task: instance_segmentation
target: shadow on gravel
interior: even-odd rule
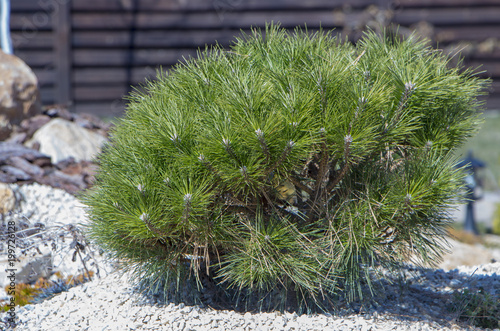
[[[157,305],[179,304],[192,305],[219,310],[231,310],[243,313],[248,312],[261,312],[286,311],[299,314],[324,314],[337,317],[348,317],[354,315],[362,315],[368,319],[376,319],[381,315],[404,321],[415,321],[432,322],[449,327],[459,324],[465,327],[472,326],[488,328],[498,328],[500,312],[500,262],[479,267],[466,272],[461,272],[457,269],[446,272],[441,269],[428,269],[405,265],[398,274],[392,274],[386,271],[379,271],[381,276],[372,280],[373,296],[367,284],[363,284],[363,298],[348,302],[342,294],[325,296],[318,299],[319,306],[310,298],[306,300],[297,300],[297,293],[290,291],[284,296],[282,289],[277,288],[266,293],[258,292],[247,293],[233,289],[221,288],[202,279],[203,288],[198,291],[195,283],[186,283],[175,291],[172,285],[167,293],[160,290],[165,285],[157,283],[153,286],[143,279],[136,288],[145,303]]]

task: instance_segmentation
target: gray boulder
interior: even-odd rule
[[[107,140],[105,137],[90,130],[82,127],[72,122],[59,118],[55,118],[36,131],[32,139],[24,144],[29,147],[39,146],[39,151],[51,157],[53,164],[73,156],[76,161],[85,160],[91,160],[95,155],[101,151],[101,147]]]
[[[7,139],[10,135],[14,125],[19,125],[23,119],[28,118],[37,114],[41,113],[41,104],[37,78],[29,66],[16,56],[4,53],[0,50],[0,141]]]

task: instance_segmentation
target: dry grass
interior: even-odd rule
[[[467,232],[461,229],[450,227],[448,230],[448,235],[455,240],[466,244],[473,245],[480,244],[484,244],[484,242],[481,236],[474,235],[473,233]]]

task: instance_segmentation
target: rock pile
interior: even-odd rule
[[[89,114],[72,114],[63,108],[55,107],[49,107],[40,114],[23,120],[18,126],[14,126],[10,138],[0,143],[0,182],[7,183],[31,183],[36,182],[57,188],[61,188],[68,192],[73,194],[90,186],[97,167],[91,160],[100,150],[107,137],[110,125]]]
[[[61,107],[51,106],[34,116],[25,118],[17,124],[9,123],[10,134],[5,141],[0,142],[0,265],[7,266],[7,239],[9,235],[7,224],[15,224],[16,256],[16,282],[21,283],[32,283],[41,277],[48,277],[58,271],[64,276],[83,274],[82,266],[99,275],[94,255],[81,235],[81,224],[86,222],[83,206],[71,195],[91,186],[98,166],[91,160],[106,141],[110,125],[89,114],[74,114]],[[2,268],[0,272],[0,302],[7,296],[3,290],[7,276]],[[81,260],[75,259],[77,252]]]

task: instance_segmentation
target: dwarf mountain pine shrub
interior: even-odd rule
[[[456,167],[450,153],[476,130],[478,99],[487,83],[466,70],[448,67],[449,57],[413,37],[404,40],[395,36],[367,33],[355,46],[326,32],[310,33],[297,29],[293,34],[271,24],[263,34],[258,30],[243,36],[228,50],[215,46],[186,61],[130,95],[125,117],[118,122],[111,136],[111,141],[99,158],[100,169],[94,188],[83,197],[91,219],[88,234],[102,249],[121,261],[141,280],[186,297],[186,281],[195,280],[199,286],[188,287],[191,294],[202,293],[208,284],[216,288],[251,294],[260,299],[270,293],[297,298],[302,303],[324,297],[341,289],[351,298],[361,293],[362,285],[370,282],[369,273],[380,266],[393,267],[412,258],[429,263],[439,257],[449,217],[447,207],[460,199],[461,173]]]

